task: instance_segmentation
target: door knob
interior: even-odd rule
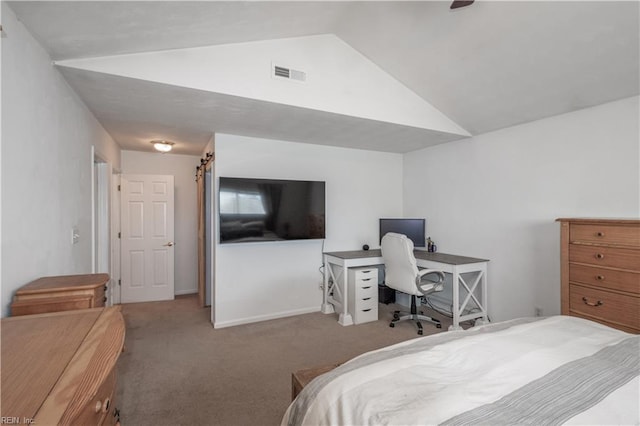
[[[174,244],[174,242],[168,242],[168,243],[163,246],[165,246],[172,247]]]

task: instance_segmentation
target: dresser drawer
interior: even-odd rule
[[[619,226],[603,224],[571,224],[570,229],[570,241],[575,242],[604,244],[621,245],[640,248],[640,227]]]
[[[107,377],[96,393],[73,421],[72,424],[83,425],[101,425],[106,418],[107,415],[113,415],[113,403],[112,399],[114,395],[116,380],[115,368]]]
[[[574,283],[581,283],[599,287],[603,289],[609,289],[638,294],[640,294],[640,271],[636,272],[615,270],[574,264],[569,264],[569,280]]]
[[[640,270],[640,250],[583,245],[571,244],[569,252],[569,261],[573,262],[590,264],[596,266],[600,266],[613,267],[632,270]]]
[[[596,319],[600,319],[640,330],[640,298],[632,296],[624,295],[585,287],[578,285],[570,284],[570,311]]]
[[[55,297],[36,299],[19,300],[11,304],[11,315],[16,316],[47,313],[92,308],[94,298],[91,296],[75,296],[71,297]]]
[[[106,296],[106,291],[107,287],[106,285],[96,289],[95,292],[94,300],[95,306],[93,307],[104,307],[107,299]]]

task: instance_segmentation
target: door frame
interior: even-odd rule
[[[120,263],[121,259],[120,246],[120,206],[121,200],[120,193],[120,173],[114,169],[111,179],[111,233],[110,237],[111,241],[111,279],[112,283],[111,290],[111,298],[113,304],[121,304],[121,276]]]
[[[107,273],[111,276],[112,272],[111,257],[111,238],[110,234],[112,214],[111,213],[111,180],[112,168],[111,164],[97,153],[95,146],[91,146],[91,162],[92,160],[91,175],[92,187],[91,194],[91,227],[92,231],[91,250],[91,269],[92,273]],[[110,306],[112,302],[111,290],[113,286],[113,280],[107,284],[107,291],[105,294],[107,301],[106,306]]]

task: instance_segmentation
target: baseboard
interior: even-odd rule
[[[197,294],[198,292],[197,287],[196,289],[192,289],[180,290],[174,291],[174,295],[178,296],[181,295],[193,294]]]
[[[316,312],[320,312],[320,306],[316,306],[318,307],[313,307],[276,313],[272,314],[268,314],[251,317],[242,318],[228,321],[214,322],[213,327],[217,329],[246,324],[282,318],[305,314]]]

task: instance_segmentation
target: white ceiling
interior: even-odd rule
[[[469,7],[450,12],[447,1],[381,2],[229,2],[215,1],[183,2],[128,1],[98,2],[16,1],[9,4],[23,23],[56,60],[191,47],[318,34],[333,33],[470,132],[477,134],[639,94],[640,79],[640,17],[638,1],[492,2],[479,0]],[[419,138],[428,140],[427,145],[449,140],[436,132],[416,134],[415,129],[351,117],[221,95],[186,92],[143,81],[70,70],[63,71],[66,78],[117,142],[127,149],[149,149],[148,138],[178,140],[183,149],[177,153],[200,154],[212,132],[218,132],[398,152],[420,148]],[[213,120],[207,106],[214,104],[223,109],[243,111],[243,119],[232,122],[219,117]],[[183,98],[179,108],[166,102]]]

